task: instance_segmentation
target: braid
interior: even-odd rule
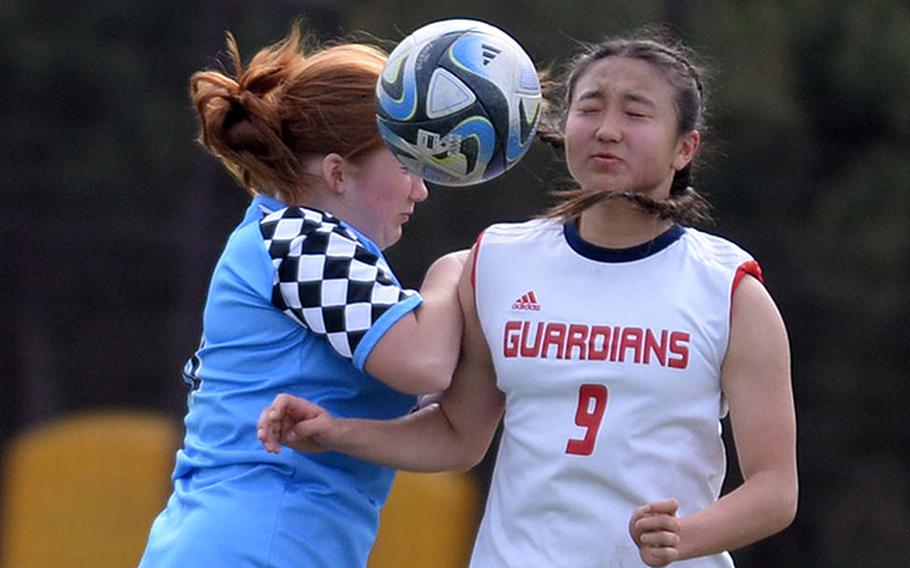
[[[562,87],[559,82],[552,80],[553,71],[551,65],[539,70],[538,77],[541,87],[542,96],[539,122],[536,135],[537,139],[558,151],[564,150],[565,143],[561,125],[563,108],[557,102]]]
[[[541,216],[544,218],[565,220],[579,216],[585,210],[597,204],[620,199],[631,202],[640,209],[659,218],[687,225],[711,223],[711,205],[705,198],[691,187],[686,187],[678,193],[664,200],[657,200],[640,193],[625,191],[585,191],[581,189],[574,189],[555,192],[551,193],[562,201],[548,210]]]
[[[664,54],[677,62],[684,67],[692,80],[696,88],[700,102],[703,103],[704,95],[704,89],[702,81],[700,77],[702,73],[691,63],[687,56],[692,57],[687,53],[688,49],[681,45],[677,45],[675,50],[660,44],[656,44],[656,50]]]
[[[565,139],[560,129],[545,121],[541,120],[538,127],[536,135],[537,139],[551,147],[554,150],[559,151],[563,151],[565,147]]]
[[[658,201],[642,194],[623,192],[615,194],[631,201],[643,210],[655,215],[661,219],[667,219],[687,225],[709,222],[711,218],[710,213],[711,207],[708,201],[691,187],[686,187],[680,194],[672,195],[667,199]]]

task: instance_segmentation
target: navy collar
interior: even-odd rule
[[[655,254],[666,248],[681,238],[686,231],[680,224],[675,224],[651,241],[627,248],[608,248],[599,246],[583,240],[578,231],[578,219],[574,218],[564,223],[564,233],[567,243],[576,253],[589,259],[602,262],[619,263],[639,260]]]

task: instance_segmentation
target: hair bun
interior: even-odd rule
[[[285,39],[259,50],[247,65],[243,64],[235,37],[227,35],[228,54],[232,64],[231,78],[224,70],[199,71],[191,77],[191,94],[200,122],[200,141],[212,154],[216,155],[249,193],[267,192],[277,194],[288,204],[301,204],[316,184],[302,168],[300,156],[335,152],[352,161],[383,145],[375,119],[375,86],[388,56],[381,50],[366,44],[343,43],[309,51],[296,23]]]

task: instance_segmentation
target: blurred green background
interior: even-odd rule
[[[540,66],[565,61],[579,42],[634,30],[644,24],[665,24],[703,55],[713,70],[707,147],[695,185],[715,203],[717,224],[707,228],[737,241],[757,258],[790,329],[799,427],[800,511],[794,524],[781,535],[733,554],[739,567],[904,567],[910,543],[910,440],[906,341],[910,314],[910,11],[907,0],[825,0],[742,2],[671,0],[580,1],[400,0],[145,1],[95,0],[80,3],[4,0],[0,4],[0,179],[3,187],[0,205],[0,441],[4,445],[22,429],[80,409],[123,405],[158,410],[179,419],[186,403],[180,368],[197,344],[208,276],[226,237],[244,209],[247,197],[194,142],[196,124],[186,92],[190,73],[219,63],[226,28],[234,32],[246,59],[259,47],[282,37],[297,16],[321,39],[363,31],[394,42],[428,21],[458,16],[484,19],[510,32]],[[419,286],[423,269],[441,252],[469,246],[477,232],[493,221],[526,219],[548,205],[547,189],[567,175],[560,158],[538,145],[513,171],[479,189],[435,189],[406,228],[405,238],[389,251],[389,259],[407,286]],[[728,484],[739,480],[732,459]],[[484,480],[489,461],[476,472]]]

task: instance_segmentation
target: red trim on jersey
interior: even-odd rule
[[[732,327],[732,319],[733,315],[732,306],[732,301],[733,295],[744,277],[748,274],[756,278],[759,282],[763,282],[762,270],[758,262],[754,260],[750,260],[742,263],[737,269],[733,281],[731,289],[731,297],[729,317],[729,322]]]
[[[758,262],[754,260],[750,260],[742,263],[738,268],[734,277],[731,292],[731,296],[736,290],[744,276],[748,274],[756,278],[759,282],[763,282],[762,271]]]
[[[475,240],[475,243],[473,249],[473,259],[470,279],[472,287],[476,292],[476,274],[477,264],[480,248],[480,243],[485,231],[485,229],[480,232]]]

